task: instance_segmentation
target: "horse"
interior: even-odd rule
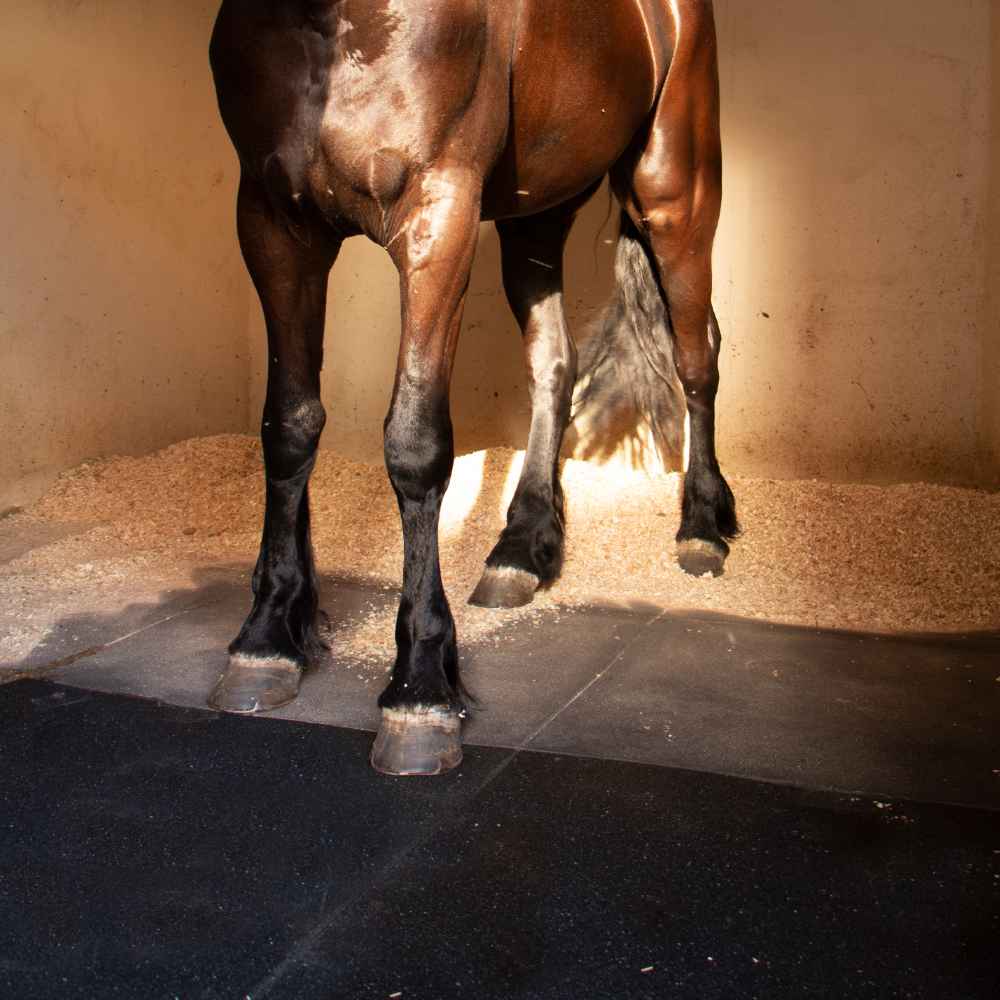
[[[716,33],[711,0],[223,0],[209,49],[221,118],[240,159],[236,232],[265,317],[268,347],[267,389],[260,428],[267,486],[263,533],[252,581],[253,604],[208,703],[219,711],[250,713],[276,708],[296,697],[302,673],[324,653],[310,531],[308,484],[325,418],[320,389],[327,280],[344,238],[362,234],[386,249],[399,272],[402,325],[391,403],[384,424],[384,457],[400,513],[405,548],[394,667],[378,702],[382,716],[370,759],[376,771],[396,775],[442,773],[461,761],[461,728],[469,700],[460,678],[455,628],[439,569],[438,518],[455,457],[448,391],[480,221],[493,221],[499,234],[504,292],[522,332],[532,407],[526,457],[504,526],[470,601],[489,607],[522,606],[561,572],[565,526],[558,457],[573,404],[598,409],[630,402],[666,444],[688,414],[688,456],[676,553],[683,570],[719,575],[738,529],[734,499],[716,459],[714,417],[721,335],[711,304],[711,253],[722,200]],[[619,206],[620,230],[615,250],[616,291],[599,329],[578,353],[565,322],[562,298],[563,249],[574,217],[607,176]]]

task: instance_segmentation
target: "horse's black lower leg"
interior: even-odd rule
[[[261,545],[252,583],[254,600],[252,610],[230,648],[230,661],[208,702],[223,711],[251,713],[281,706],[296,697],[302,670],[311,663],[323,645],[316,632],[317,594],[310,536],[308,481],[325,418],[319,390],[327,278],[337,247],[317,236],[307,247],[294,237],[259,190],[247,181],[241,184],[238,206],[240,243],[266,317],[269,355],[268,380],[261,432],[266,475],[266,507]]]
[[[454,767],[461,759],[459,732],[463,710],[454,622],[441,580],[438,550],[438,522],[441,503],[451,472],[454,454],[446,384],[414,385],[405,379],[398,381],[385,427],[385,457],[400,511],[404,542],[404,560],[402,590],[396,625],[397,656],[389,684],[378,699],[384,716],[372,755],[372,766],[386,774],[430,774]]]
[[[715,451],[715,400],[718,383],[717,361],[721,337],[714,311],[709,308],[708,336],[712,359],[708,378],[683,378],[689,418],[689,447],[688,468],[685,474],[681,524],[677,534],[678,560],[682,568],[693,575],[720,574],[729,551],[727,541],[739,532],[733,494],[719,467]]]
[[[404,230],[424,237],[397,241],[392,250],[400,274],[403,305],[402,336],[392,400],[386,421],[384,446],[387,470],[398,501],[404,540],[403,582],[396,627],[397,655],[389,684],[379,697],[383,720],[370,757],[374,768],[389,774],[435,774],[457,765],[461,761],[460,720],[464,713],[454,622],[443,587],[438,554],[438,517],[453,465],[453,437],[448,398],[451,373],[477,234],[480,187],[473,177],[461,184],[442,176],[426,186],[447,195],[442,202],[420,205],[404,223]]]
[[[558,454],[569,417],[578,356],[566,324],[563,306],[563,248],[576,212],[585,197],[539,216],[496,223],[501,242],[504,285],[508,300],[523,333],[532,404],[530,432],[523,468],[499,541],[487,557],[485,570],[469,602],[486,607],[514,607],[530,603],[537,587],[554,581],[561,571],[564,541],[564,510],[558,471]]]
[[[715,452],[715,403],[719,381],[718,364],[721,335],[709,298],[711,285],[710,261],[705,254],[677,254],[679,226],[668,226],[651,233],[651,241],[661,269],[662,283],[667,300],[674,343],[675,366],[685,394],[689,422],[688,467],[685,475],[680,526],[676,536],[678,563],[687,573],[720,575],[730,550],[727,540],[733,538],[739,531],[733,494],[720,469]]]
[[[617,186],[634,225],[647,238],[668,311],[674,363],[685,397],[689,421],[689,454],[676,548],[680,567],[696,575],[721,573],[730,548],[727,543],[738,531],[732,492],[721,474],[715,452],[715,402],[718,385],[719,329],[712,310],[712,248],[721,206],[721,154],[715,36],[711,5],[693,5],[683,18],[689,29],[678,32],[669,72],[659,95],[651,127],[643,147],[628,155],[617,170]]]

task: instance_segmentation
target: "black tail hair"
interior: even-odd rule
[[[596,331],[581,346],[573,418],[586,417],[586,431],[577,426],[585,456],[611,453],[624,438],[635,435],[641,423],[647,423],[664,462],[675,461],[682,451],[685,408],[683,391],[675,367],[669,316],[648,246],[626,212],[622,209],[615,258],[616,293],[598,320]]]

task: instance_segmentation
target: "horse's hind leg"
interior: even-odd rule
[[[652,249],[660,284],[666,299],[673,338],[675,364],[685,395],[690,424],[688,469],[685,476],[681,523],[677,536],[678,560],[683,569],[696,575],[721,572],[730,548],[727,543],[738,531],[733,495],[718,466],[715,449],[715,402],[719,379],[718,360],[721,336],[711,305],[712,277],[711,254],[721,201],[721,154],[718,119],[718,94],[714,28],[710,6],[683,2],[679,40],[667,82],[661,94],[649,138],[624,179],[617,170],[613,180],[636,226],[644,233]]]
[[[532,413],[528,444],[522,472],[508,511],[506,526],[486,561],[484,572],[469,601],[473,604],[488,607],[515,607],[530,603],[537,587],[554,581],[562,568],[564,538],[563,499],[559,481],[558,455],[569,416],[578,355],[566,324],[563,306],[563,248],[577,210],[590,195],[593,188],[578,199],[537,216],[497,222],[496,227],[500,236],[504,287],[512,310],[522,330],[531,392]]]
[[[264,192],[253,181],[242,181],[238,201],[238,226],[241,248],[261,302],[266,321],[269,355],[267,390],[261,432],[266,474],[266,507],[261,547],[253,579],[254,607],[230,648],[229,664],[208,700],[211,706],[223,711],[250,713],[280,706],[296,697],[301,673],[322,646],[315,630],[317,595],[310,538],[308,482],[325,416],[319,393],[327,278],[339,245],[318,231],[311,235],[308,246],[291,234],[285,221],[277,217]]]

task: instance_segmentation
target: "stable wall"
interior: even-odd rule
[[[979,405],[979,432],[981,467],[981,480],[988,486],[1000,489],[1000,5],[994,4],[991,11],[992,71],[991,101],[992,115],[990,168],[987,217],[988,267],[985,293],[983,350],[978,391]]]
[[[990,0],[954,0],[947,4],[918,0],[845,0],[836,4],[771,0],[765,5],[719,0],[727,191],[716,259],[717,301],[729,338],[724,358],[720,428],[721,450],[729,468],[756,474],[874,481],[918,479],[967,482],[984,477],[978,407],[990,387],[979,380],[985,339],[994,336],[982,308],[986,258],[987,177],[990,165]]]
[[[206,53],[215,4],[194,0],[157,4],[125,0],[7,0],[0,7],[0,125],[5,151],[0,161],[0,227],[4,240],[0,278],[0,510],[33,497],[56,472],[90,457],[112,453],[144,453],[188,436],[246,429],[249,425],[247,327],[248,290],[233,233],[232,191],[236,169],[215,109]]]

